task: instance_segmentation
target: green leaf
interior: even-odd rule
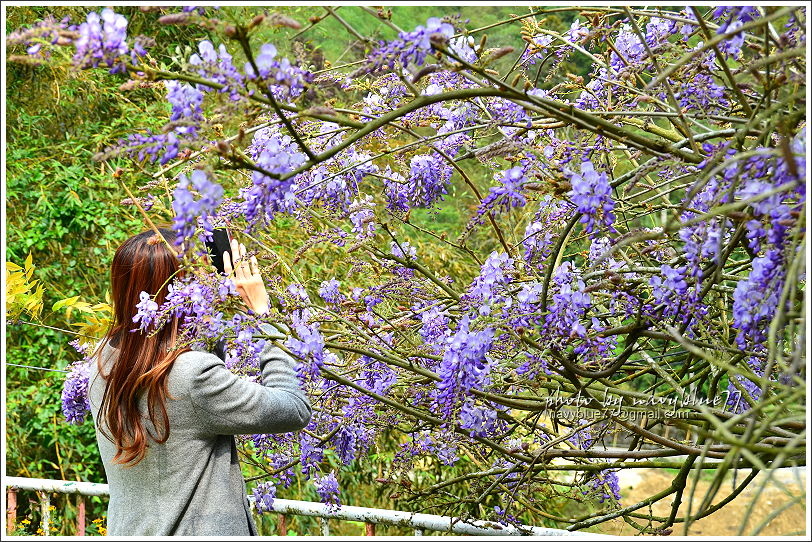
[[[70,298],[60,300],[54,303],[52,310],[56,311],[65,307],[69,307],[75,304],[79,298],[79,296],[75,296]]]

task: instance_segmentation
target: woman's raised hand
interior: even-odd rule
[[[234,281],[237,290],[250,310],[258,314],[263,314],[269,311],[270,302],[268,293],[260,274],[256,256],[248,258],[245,246],[232,238],[231,243],[231,254],[235,255],[236,268],[233,268],[231,258],[228,252],[223,253],[224,268],[226,275]]]

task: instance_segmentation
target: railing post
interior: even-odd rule
[[[279,536],[286,536],[288,531],[287,526],[287,516],[284,514],[279,514],[278,532]]]
[[[365,536],[376,536],[376,524],[367,522],[369,523],[365,523]]]
[[[85,504],[84,497],[80,494],[77,499],[78,501],[77,505],[78,509],[77,518],[77,536],[85,536],[86,532],[86,517]]]
[[[330,531],[328,523],[327,518],[323,517],[320,517],[319,520],[321,528],[322,536],[330,536]]]
[[[416,528],[414,531],[414,536],[423,536],[424,532],[424,530],[419,528]]]
[[[13,487],[9,487],[7,490],[7,527],[6,529],[7,535],[11,535],[14,531],[16,526],[16,514],[17,500],[16,502],[17,489]]]
[[[42,520],[41,521],[41,528],[43,532],[43,536],[50,536],[50,494],[44,491],[38,493],[40,501],[40,507]]]

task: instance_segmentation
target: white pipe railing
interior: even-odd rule
[[[426,530],[465,535],[500,536],[579,536],[600,537],[598,534],[531,526],[523,526],[519,527],[481,520],[465,521],[454,517],[344,505],[337,509],[329,509],[323,503],[282,499],[274,499],[272,511],[279,514],[319,517],[322,535],[329,535],[329,526],[327,520],[359,521],[367,524],[366,534],[374,534],[374,525],[379,524],[392,525],[415,529],[415,535],[421,535]],[[15,477],[6,477],[5,481],[8,491],[26,490],[38,492],[42,503],[52,492],[95,496],[109,496],[109,488],[108,484]],[[49,531],[49,514],[42,514],[42,530],[46,535]],[[13,517],[8,517],[8,526],[13,524]],[[253,496],[248,495],[249,500],[253,502]],[[9,507],[9,516],[13,513]]]

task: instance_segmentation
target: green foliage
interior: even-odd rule
[[[73,327],[83,333],[97,335],[105,326],[103,305],[113,253],[123,240],[145,227],[134,208],[119,204],[126,194],[117,180],[92,159],[93,155],[126,135],[157,124],[168,112],[161,89],[139,89],[125,93],[118,88],[122,81],[113,75],[48,66],[32,66],[9,63],[7,70],[6,190],[7,200],[7,314],[9,320],[41,318],[45,324],[59,328]],[[76,427],[66,423],[61,412],[62,369],[80,356],[67,342],[76,337],[62,331],[12,322],[6,330],[7,373],[6,384],[6,475],[99,482],[105,480],[91,421]],[[146,29],[157,19],[133,6],[119,8],[128,15],[131,33],[149,32],[163,46],[202,39],[208,34],[198,28],[163,27]],[[7,9],[6,33],[52,14],[58,19],[69,16],[75,21],[83,21],[90,8],[70,6],[38,7],[14,7]],[[52,495],[56,534],[75,534],[76,497]],[[34,494],[20,493],[17,517],[30,519],[28,524],[17,523],[26,533],[35,534],[40,520]],[[107,501],[96,498],[86,500],[88,521],[103,516]],[[94,301],[86,308],[78,298],[73,307],[61,308],[54,303],[75,296]],[[13,365],[35,366],[50,370],[26,369]],[[98,534],[99,529],[89,525],[88,534]],[[81,319],[71,315],[71,310],[81,312]]]
[[[53,327],[77,329],[84,334],[96,335],[104,328],[109,269],[113,253],[122,241],[145,226],[135,208],[119,204],[127,195],[111,172],[118,165],[105,169],[91,157],[127,134],[159,126],[169,113],[161,86],[122,91],[120,78],[97,71],[76,71],[65,67],[9,64],[7,97],[7,262],[22,262],[30,255],[25,271],[9,268],[15,278],[10,283],[24,289],[17,301],[51,309],[34,314]],[[102,482],[103,473],[91,421],[76,427],[63,422],[60,405],[63,369],[79,356],[66,342],[75,336],[49,328],[14,323],[8,330],[6,363],[42,367],[56,372],[9,366],[7,385],[7,475]],[[409,241],[419,249],[430,266],[457,277],[463,268],[450,247],[437,246],[435,235],[453,242],[477,201],[456,175],[454,188],[438,212],[414,211]],[[359,59],[365,48],[347,43],[347,32],[337,20],[328,17],[293,41],[281,29],[264,26],[255,39],[275,43],[282,54],[301,58],[303,44],[310,60],[320,56],[332,64]],[[381,449],[356,466],[356,479],[344,477],[341,483],[364,489],[343,492],[343,504],[386,508],[419,509],[419,504],[394,497],[390,487],[374,482],[394,460],[392,451]],[[128,18],[130,34],[145,33],[157,39],[152,53],[159,64],[172,65],[175,48],[194,50],[201,39],[215,39],[200,27],[156,26],[157,15],[129,5],[116,8]],[[303,252],[296,271],[306,286],[328,274],[342,279],[352,273],[346,260],[335,256],[335,246],[322,242]],[[90,7],[15,7],[8,10],[7,33],[51,13],[58,19],[69,16],[75,21],[83,21]],[[397,33],[372,14],[359,10],[338,10],[348,24],[373,40],[392,39]],[[446,12],[485,26],[528,8],[487,6],[447,8]],[[301,244],[305,234],[282,218],[262,241],[280,255]],[[58,534],[75,534],[76,498],[52,495]],[[488,31],[488,47],[514,46],[515,54],[498,62],[509,65],[524,46],[514,26],[502,25]],[[426,22],[426,10],[416,6],[393,6],[391,21],[407,32]],[[292,487],[280,490],[279,498],[318,500],[311,483],[298,479]],[[20,500],[18,516],[30,519],[22,532],[33,534],[40,520],[37,505]],[[287,534],[319,533],[319,524],[315,518],[291,518]],[[455,468],[429,464],[416,483],[431,485],[439,479],[441,467],[446,475],[468,462],[464,458]],[[88,499],[88,534],[101,534],[91,519],[103,517],[107,499]],[[308,18],[324,13],[322,7],[302,6],[277,9],[307,25]],[[493,185],[492,172],[483,164],[471,179],[482,193]],[[364,525],[335,522],[330,526],[334,534],[362,535]],[[271,515],[258,518],[262,533],[276,533],[278,517]],[[241,20],[245,8],[223,7],[222,19]],[[410,535],[409,529],[380,526],[377,534]],[[476,235],[468,242],[475,247],[496,243],[488,235]],[[336,468],[339,460],[330,453],[325,460]],[[390,435],[391,450],[397,447],[399,435]],[[261,473],[246,464],[246,477]],[[235,63],[240,65],[239,52],[235,51]]]

